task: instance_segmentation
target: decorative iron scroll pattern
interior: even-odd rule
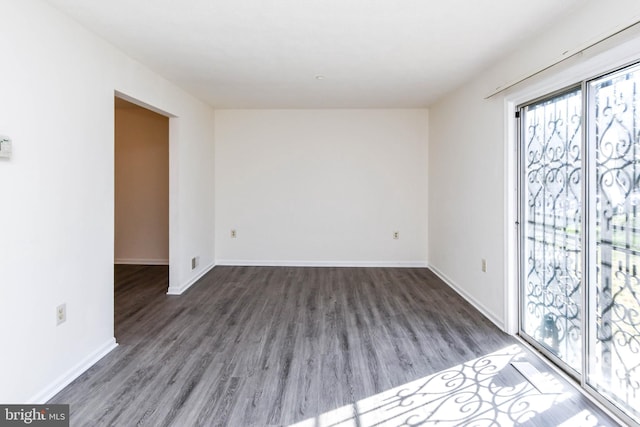
[[[601,426],[608,425],[603,417],[589,409],[576,414],[566,413],[560,406],[567,396],[565,385],[549,372],[537,372],[537,377],[546,384],[545,390],[541,392],[518,371],[512,363],[526,362],[531,356],[516,344],[497,351],[384,391],[295,424],[288,427],[336,427],[359,426],[394,427],[430,426],[445,427],[482,427],[557,425]]]
[[[595,343],[591,360],[589,380],[604,394],[639,415],[640,401],[640,286],[638,272],[640,257],[640,111],[638,92],[640,81],[640,68],[636,68],[594,81],[591,86],[594,102],[596,166],[596,283],[595,304],[590,308],[595,324]]]
[[[523,120],[524,126],[525,151],[523,155],[525,204],[524,209],[524,276],[522,329],[578,372],[581,366],[581,215],[582,210],[581,91],[576,90],[527,107]]]

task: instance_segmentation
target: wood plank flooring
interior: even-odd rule
[[[303,426],[500,425],[557,425],[578,420],[574,425],[617,425],[559,378],[553,378],[536,358],[513,338],[504,334],[427,269],[353,268],[216,267],[182,296],[166,296],[168,267],[115,266],[115,324],[118,347],[52,399],[50,403],[69,403],[72,426]],[[509,363],[527,360],[560,385],[557,393],[540,393]]]

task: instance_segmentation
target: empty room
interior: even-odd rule
[[[640,170],[640,5],[636,0],[447,1],[319,0],[168,1],[0,0],[0,182],[3,186],[0,207],[0,425],[146,426],[595,426],[640,425]]]

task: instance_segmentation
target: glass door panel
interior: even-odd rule
[[[590,208],[594,230],[589,231],[589,256],[592,264],[589,294],[589,342],[587,383],[631,415],[640,416],[640,287],[638,271],[640,264],[640,108],[639,100],[640,67],[634,67],[591,81],[588,86],[590,131],[587,137],[590,151],[594,153],[594,169],[592,173],[595,199]]]
[[[582,295],[581,291],[582,271],[582,142],[582,90],[574,89],[522,108],[521,135],[522,207],[521,266],[521,335],[558,359],[576,373],[582,372]]]

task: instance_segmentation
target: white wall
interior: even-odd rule
[[[13,159],[0,159],[0,322],[2,345],[0,356],[0,401],[6,403],[43,401],[113,346],[114,170],[114,89],[172,114],[170,135],[171,177],[171,287],[180,291],[213,263],[213,113],[211,109],[105,43],[47,5],[36,0],[0,1],[0,51],[3,55],[0,71],[0,132],[13,138]],[[67,306],[67,322],[56,327],[55,309],[63,301]],[[190,271],[190,257],[201,256],[201,270]]]
[[[518,91],[526,91],[533,97],[532,86],[552,90],[577,81],[566,80],[566,73],[560,78],[558,70],[579,65],[589,60],[588,55],[576,56],[563,65],[547,71],[538,77],[520,84],[509,91],[486,99],[495,89],[517,81],[528,74],[539,70],[638,20],[640,16],[640,2],[629,0],[602,2],[590,0],[531,42],[520,46],[517,51],[430,107],[429,161],[429,248],[431,268],[478,307],[497,324],[511,331],[515,325],[505,321],[517,310],[513,298],[515,286],[515,248],[512,244],[515,203],[514,187],[515,175],[514,170],[515,146],[507,131],[514,121],[506,121],[508,106]],[[487,259],[487,273],[481,272],[481,261]]]
[[[215,180],[216,184],[216,255],[218,264],[324,265],[427,265],[427,146],[428,110],[224,110],[216,112]],[[237,230],[237,238],[230,238],[230,229]],[[393,231],[401,232],[398,240],[393,239]]]

